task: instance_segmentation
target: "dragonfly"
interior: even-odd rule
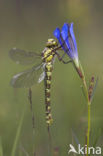
[[[53,122],[53,120],[51,112],[51,100],[50,96],[51,90],[51,83],[53,67],[54,62],[56,57],[57,57],[59,61],[63,62],[65,64],[69,63],[71,61],[64,61],[65,52],[61,57],[60,54],[59,55],[58,50],[61,50],[61,47],[55,39],[48,39],[48,42],[47,40],[46,45],[43,51],[39,54],[35,52],[22,50],[17,48],[13,48],[9,51],[9,55],[12,60],[19,64],[24,65],[28,65],[33,64],[33,67],[29,69],[19,73],[13,76],[13,77],[11,80],[11,85],[15,88],[31,88],[35,83],[39,83],[43,81],[44,79],[45,92],[45,96],[46,122],[49,129],[49,127]]]

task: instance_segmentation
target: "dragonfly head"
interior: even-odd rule
[[[58,45],[57,41],[53,39],[48,39],[47,44],[46,42],[46,47],[50,47],[48,48],[53,47],[57,47]]]

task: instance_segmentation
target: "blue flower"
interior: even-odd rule
[[[54,30],[54,35],[57,39],[59,42],[61,46],[64,51],[65,52],[66,52],[68,56],[69,56],[71,60],[73,60],[76,66],[79,66],[78,54],[76,41],[75,36],[73,30],[73,23],[72,23],[69,25],[68,23],[64,23],[63,28],[62,26],[61,32],[59,28],[56,28],[55,32]]]

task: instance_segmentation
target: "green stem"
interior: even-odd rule
[[[88,150],[90,137],[90,102],[88,102],[88,125],[87,138],[87,156],[88,156]]]
[[[88,156],[88,151],[89,143],[90,129],[90,104],[88,98],[88,92],[86,82],[84,78],[83,83],[86,93],[87,100],[88,114],[88,123],[87,136],[87,156]]]
[[[91,125],[90,127],[91,122],[90,124],[91,119],[90,112],[90,107],[91,103],[89,99],[88,90],[87,84],[85,79],[85,75],[82,67],[79,61],[79,66],[80,67],[76,66],[75,62],[73,62],[74,66],[82,81],[85,93],[87,102],[88,112],[88,125],[86,137],[87,137],[87,142],[86,140],[87,146],[87,152],[86,156],[88,156],[88,150],[90,138],[90,129]]]
[[[87,155],[85,156],[88,156],[88,150],[90,138],[90,126],[91,128],[90,123],[91,119],[90,112],[90,103],[88,95],[88,90],[86,82],[85,77],[82,79],[84,88],[86,93],[87,100],[88,114],[88,122],[87,135]]]
[[[84,76],[83,83],[86,93],[87,100],[88,114],[88,122],[87,135],[87,155],[85,156],[88,156],[88,150],[90,139],[90,129],[91,125],[90,127],[91,122],[90,124],[91,118],[90,107],[90,103],[88,95],[88,90],[87,85],[85,79],[85,78]]]
[[[87,155],[85,156],[88,156],[88,150],[90,138],[90,129],[91,125],[90,127],[91,122],[90,124],[91,119],[90,108],[90,104],[91,104],[89,100],[88,91],[87,84],[85,79],[85,75],[82,67],[80,63],[80,70],[82,74],[82,77],[81,77],[85,91],[87,103],[88,111],[88,122],[87,135]]]

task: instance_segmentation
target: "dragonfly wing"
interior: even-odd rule
[[[38,83],[40,83],[44,80],[45,76],[45,72],[42,72],[40,75],[39,80],[38,78]]]
[[[41,70],[41,66],[40,66],[36,68],[34,68],[34,67],[30,69],[23,72],[17,73],[19,74],[14,75],[11,81],[11,85],[15,88],[30,88],[33,84],[38,82],[38,79],[40,75],[41,71],[40,68]]]
[[[26,65],[32,64],[35,63],[39,63],[37,62],[41,61],[41,54],[36,54],[38,53],[23,50],[15,48],[13,48],[9,51],[9,55],[12,60],[19,64]]]

